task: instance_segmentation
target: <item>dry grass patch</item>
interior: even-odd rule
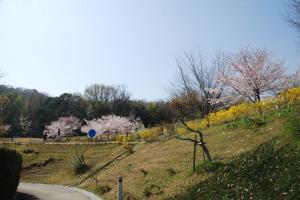
[[[133,198],[142,199],[162,199],[177,191],[179,191],[199,180],[205,180],[212,174],[208,173],[192,174],[192,158],[193,146],[191,143],[174,139],[149,143],[140,143],[134,149],[134,153],[124,158],[114,165],[98,174],[97,177],[98,183],[93,179],[89,179],[84,183],[81,186],[94,192],[98,192],[92,188],[97,184],[104,184],[109,186],[112,190],[102,195],[103,199],[116,199],[117,176],[123,176],[124,191]],[[225,130],[221,127],[213,127],[205,131],[205,139],[213,157],[220,161],[225,162],[235,156],[254,148],[275,136],[279,133],[280,123],[274,121],[273,123],[254,131],[241,129],[231,130]],[[198,147],[197,158],[197,163],[201,165],[201,151]]]
[[[87,176],[95,170],[108,162],[116,156],[124,152],[124,148],[119,145],[52,145],[42,144],[29,144],[25,145],[21,144],[6,144],[5,146],[9,148],[15,149],[22,154],[23,158],[23,168],[21,175],[21,181],[30,182],[34,182],[54,184],[69,185],[75,185],[79,181]],[[86,163],[91,169],[85,173],[79,176],[74,175],[72,171],[72,162],[75,156],[76,148],[79,153],[83,153]],[[38,153],[27,154],[23,153],[25,149],[29,148]],[[47,162],[50,158],[52,162]],[[45,165],[42,163],[46,163]]]

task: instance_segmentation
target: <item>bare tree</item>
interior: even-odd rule
[[[128,100],[130,98],[130,94],[127,91],[127,90],[126,86],[122,85],[113,86],[109,86],[101,84],[92,84],[86,88],[84,93],[84,97],[90,101],[96,102],[99,103],[107,103],[114,100],[120,99],[124,100]]]
[[[207,116],[210,113],[217,110],[223,103],[224,85],[217,81],[218,75],[221,71],[223,72],[227,64],[227,59],[224,53],[218,53],[208,62],[203,59],[199,54],[185,52],[184,56],[177,60],[178,76],[175,82],[173,82],[173,88],[171,92],[172,98],[172,106],[178,115],[182,126],[190,132],[194,133],[199,136],[199,141],[196,136],[195,139],[185,138],[178,136],[175,138],[192,142],[194,145],[194,156],[193,169],[195,169],[195,158],[196,146],[200,145],[202,149],[202,153],[205,169],[207,165],[206,160],[211,161],[211,155],[204,141],[203,132],[199,130],[194,129],[189,126],[186,120],[190,118],[199,118]],[[209,120],[207,124],[209,125]]]
[[[300,0],[289,0],[289,4],[287,5],[289,5],[287,21],[298,31],[300,32]]]
[[[194,172],[195,170],[196,150],[196,145],[200,145],[202,149],[202,156],[204,163],[205,169],[207,169],[207,164],[206,160],[211,161],[211,156],[209,151],[204,140],[203,133],[202,131],[191,128],[186,121],[186,118],[190,116],[195,113],[195,109],[198,107],[194,104],[189,103],[189,102],[192,97],[188,93],[187,95],[183,95],[176,97],[175,96],[172,100],[172,107],[176,110],[178,114],[178,118],[180,118],[180,123],[181,121],[182,126],[190,132],[194,133],[199,136],[199,141],[196,135],[194,139],[188,138],[184,138],[180,136],[176,135],[175,138],[182,140],[189,141],[193,143],[194,147],[193,169]]]
[[[115,97],[117,92],[115,88],[111,86],[107,86],[102,84],[92,84],[86,88],[84,93],[84,97],[90,101],[92,101],[102,103],[106,103],[110,101]]]
[[[220,52],[217,54],[209,61],[204,60],[202,56],[198,54],[185,52],[184,56],[177,60],[178,76],[175,82],[173,82],[173,88],[170,94],[174,97],[185,96],[186,103],[194,105],[197,111],[200,115],[200,117],[203,117],[214,111],[219,108],[222,104],[224,99],[224,85],[217,81],[218,75],[221,71],[223,72],[226,67],[227,63],[227,58],[224,54]]]

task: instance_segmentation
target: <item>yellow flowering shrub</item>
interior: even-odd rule
[[[152,127],[154,128],[149,128],[143,129],[138,132],[138,135],[143,139],[149,140],[147,139],[152,139],[156,138],[161,135],[161,128],[159,127]]]
[[[132,135],[128,135],[128,136],[122,134],[118,134],[115,138],[115,140],[116,142],[125,143],[132,141],[133,141],[133,136]]]
[[[279,94],[277,98],[281,105],[284,104],[289,104],[287,105],[293,104],[299,102],[300,102],[300,87],[294,87],[296,88],[292,88],[283,93]]]
[[[227,109],[222,109],[216,112],[210,114],[206,117],[200,120],[195,120],[187,122],[188,126],[193,129],[197,130],[198,129],[203,129],[208,127],[208,123],[211,125],[219,125],[236,120],[241,118],[250,116],[254,114],[264,113],[273,111],[278,109],[283,106],[292,104],[296,103],[300,103],[300,87],[294,87],[296,88],[291,88],[284,92],[273,98],[266,98],[259,102],[253,103],[250,102],[232,106]],[[157,127],[145,129],[139,132],[140,138],[147,139],[157,137],[162,133],[161,128]],[[180,127],[175,128],[176,133],[182,135],[187,134],[189,131],[182,126],[178,126]]]
[[[297,88],[291,88],[274,98],[268,98],[256,103],[244,103],[237,105],[232,106],[227,110],[222,109],[214,113],[209,114],[208,118],[210,122],[211,125],[219,125],[228,122],[233,121],[237,119],[255,114],[257,114],[260,112],[269,112],[277,109],[285,105],[289,105],[295,103],[300,102],[300,87],[295,87]],[[204,122],[208,119],[203,119]]]

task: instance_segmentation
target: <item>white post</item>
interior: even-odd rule
[[[122,178],[120,175],[118,178],[118,187],[117,200],[122,200]]]

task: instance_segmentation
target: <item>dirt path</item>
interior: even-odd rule
[[[92,193],[80,189],[55,185],[38,184],[30,183],[20,183],[17,192],[18,190],[18,196],[17,200],[103,200]]]

